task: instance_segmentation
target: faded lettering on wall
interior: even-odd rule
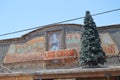
[[[14,54],[19,53],[17,54],[30,53],[34,53],[32,54],[36,53],[43,54],[45,53],[45,37],[39,37],[35,38],[26,42],[27,43],[22,43],[14,44],[10,45],[10,47],[7,53],[8,54]],[[100,34],[100,37],[102,44],[101,43],[104,52],[108,55],[111,55],[118,54],[118,50],[116,45],[110,36],[109,33],[102,33],[104,34]],[[77,53],[79,53],[80,49],[80,39],[81,35],[80,32],[79,32],[75,31],[77,32],[72,32],[66,33],[66,39],[65,37],[66,44],[66,48],[69,49],[76,49]],[[60,31],[56,32],[58,31],[54,32],[53,32],[49,34],[48,35],[49,42],[48,43],[48,47],[50,51],[54,50],[58,50],[61,49],[61,44],[62,46],[61,40],[61,36]],[[60,55],[62,55],[61,53]]]
[[[66,34],[66,44],[72,43],[76,43],[80,42],[80,36],[79,32],[73,32]]]
[[[9,54],[20,53],[43,53],[45,50],[45,38],[43,37],[38,37],[36,38],[35,38],[25,43],[14,44],[10,45],[10,47],[8,51]]]
[[[45,59],[45,60],[58,59],[69,58],[73,58],[77,57],[76,51],[73,49],[67,49],[63,50],[51,51],[46,52],[44,57]]]
[[[65,39],[66,43],[66,48],[71,49],[76,49],[77,53],[79,53],[80,49],[80,35],[81,37],[80,32],[76,31],[77,32],[72,32],[66,33],[66,41]]]
[[[102,44],[101,44],[104,52],[108,55],[111,55],[118,54],[118,50],[116,45],[110,36],[109,33],[103,33],[105,34],[100,34],[100,37]]]
[[[110,36],[109,33],[102,33],[104,34],[100,34],[101,43],[103,43],[101,45],[103,49],[104,52],[108,55],[113,55],[118,54],[118,50],[116,45]],[[72,32],[70,33],[66,33],[66,48],[72,48],[77,50],[78,53],[80,50],[80,40],[81,34],[78,32]]]

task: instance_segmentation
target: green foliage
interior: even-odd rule
[[[102,49],[101,45],[101,41],[100,41],[98,32],[96,28],[96,25],[92,18],[92,16],[91,16],[89,11],[86,11],[86,16],[85,16],[83,28],[81,38],[81,46],[80,57],[80,61],[81,65],[85,65],[92,66],[100,64],[104,65],[102,64],[104,64],[106,60],[105,59],[105,54]]]

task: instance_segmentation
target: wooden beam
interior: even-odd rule
[[[75,73],[71,73],[57,74],[45,74],[33,76],[36,78],[48,79],[57,78],[86,78],[99,77],[106,77],[107,79],[108,76],[106,75],[110,75],[109,76],[110,77],[115,76],[120,76],[120,71],[105,71],[101,72],[89,72]]]

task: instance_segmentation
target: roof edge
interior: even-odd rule
[[[53,25],[49,25],[43,26],[37,29],[27,33],[28,34],[25,34],[20,37],[16,38],[6,39],[0,40],[0,43],[9,42],[18,41],[22,40],[26,38],[26,36],[30,36],[29,35],[35,32],[43,29],[46,28],[58,26],[82,26],[82,24],[51,24]],[[101,26],[97,27],[99,31],[100,30],[103,30],[116,28],[120,28],[120,24],[115,24],[113,25]]]

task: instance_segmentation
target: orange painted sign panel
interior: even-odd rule
[[[51,51],[47,51],[45,54],[44,60],[45,58],[45,60],[58,59],[68,58],[72,58],[77,57],[77,51],[76,53],[75,49],[64,49],[66,50],[61,50]]]
[[[60,59],[67,58],[65,59],[69,58],[73,58],[77,57],[77,53],[76,53],[75,49],[66,49],[64,50],[59,50],[51,51],[47,51],[44,53],[37,54],[39,53],[35,54],[7,54],[4,59],[4,63],[8,63],[23,62],[31,61],[44,60],[49,60],[56,59]]]
[[[43,60],[44,56],[43,54],[7,54],[4,59],[4,63],[9,63],[22,62],[32,61]]]

